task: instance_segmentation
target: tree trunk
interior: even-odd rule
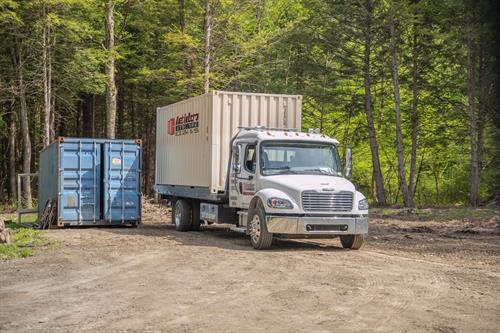
[[[10,202],[14,203],[16,200],[16,165],[16,122],[14,110],[14,101],[10,102],[9,125],[9,138],[8,136],[9,144],[9,159],[8,163],[9,191],[9,196]]]
[[[367,118],[369,133],[369,139],[372,159],[373,179],[373,196],[377,204],[382,205],[386,205],[386,195],[384,185],[383,176],[381,170],[378,147],[376,136],[376,131],[373,119],[372,107],[371,88],[370,66],[371,42],[371,25],[372,5],[370,0],[366,1],[366,3],[368,13],[364,33],[365,40],[364,59],[364,82],[365,104],[365,111]]]
[[[485,84],[485,69],[484,48],[483,39],[480,39],[479,44],[479,52],[478,81],[478,93],[477,122],[477,144],[478,166],[478,190],[479,192],[481,172],[483,168],[484,150],[484,135],[486,122],[487,102],[487,94]]]
[[[50,99],[49,97],[50,105],[50,112],[49,141],[52,142],[55,138],[56,131],[55,130],[55,123],[56,125],[55,118],[56,120],[55,113],[55,106],[56,100],[54,95],[52,91],[52,80],[53,82],[52,76],[53,72],[52,71],[52,64],[53,60],[51,50],[55,49],[56,41],[56,37],[51,35],[51,42],[49,52],[48,73],[49,73],[48,80],[50,87]]]
[[[117,120],[118,122],[116,128],[117,136],[118,138],[122,138],[127,137],[124,135],[125,125],[125,94],[127,94],[123,80],[118,80],[119,85],[121,93],[117,96]]]
[[[423,162],[425,154],[425,150],[424,150],[421,156],[419,165],[418,170],[416,174],[416,178],[414,187],[413,191],[415,191],[412,193],[413,197],[415,197],[416,191],[418,186],[421,173],[423,165]],[[419,197],[420,199],[420,196]]]
[[[409,182],[409,193],[413,198],[415,191],[415,181],[417,158],[417,148],[418,126],[419,121],[418,112],[419,93],[418,86],[418,57],[417,36],[414,25],[413,30],[412,61],[412,92],[413,96],[412,101],[411,124],[412,145],[411,148],[410,169]]]
[[[137,130],[136,117],[136,112],[135,91],[135,86],[133,83],[130,88],[130,93],[129,98],[130,96],[129,103],[130,116],[131,128],[131,136],[134,140],[138,138]]]
[[[23,64],[19,48],[19,43],[17,37],[13,37],[13,44],[11,50],[11,58],[16,77],[18,94],[20,103],[20,112],[19,117],[21,126],[21,134],[23,143],[22,162],[22,167],[23,173],[31,173],[31,142],[29,128],[29,118],[23,74]],[[27,207],[32,209],[32,201],[31,184],[28,177],[24,185],[24,190]],[[17,36],[17,31],[13,31],[14,36]]]
[[[193,89],[192,74],[192,64],[191,55],[187,46],[183,45],[183,50],[185,58],[185,73],[187,77],[186,82],[186,97],[190,97],[192,93]],[[179,0],[179,24],[181,32],[184,34],[186,25],[185,18],[185,0]]]
[[[403,198],[404,206],[411,208],[413,207],[413,199],[409,192],[409,189],[406,180],[406,174],[404,160],[404,150],[401,126],[401,117],[399,83],[396,43],[395,26],[394,17],[391,17],[390,26],[390,34],[391,36],[390,49],[392,64],[392,69],[394,89],[395,104],[396,124],[397,155],[398,161],[398,173],[399,185]]]
[[[479,181],[479,169],[478,150],[476,136],[475,102],[474,89],[474,57],[472,35],[470,21],[467,22],[468,27],[467,36],[467,87],[469,119],[469,128],[471,152],[471,167],[470,190],[470,205],[473,207],[477,207],[478,203]]]
[[[42,141],[42,145],[44,148],[48,146],[53,139],[52,132],[53,134],[53,129],[51,129],[52,121],[52,89],[51,85],[52,81],[51,50],[51,33],[50,26],[48,22],[46,7],[44,5],[43,11],[44,21],[42,39],[42,49],[43,77],[44,99],[44,108],[43,106],[44,113],[43,126]]]
[[[440,192],[439,189],[439,172],[434,170],[433,175],[434,173],[435,187],[436,191],[435,204],[438,205],[439,205]]]
[[[83,137],[83,123],[84,105],[84,101],[81,99],[80,98],[77,102],[77,106],[76,108],[77,112],[75,128],[76,128],[76,133],[78,137]]]
[[[48,71],[49,75],[48,74],[48,79],[50,90],[50,122],[49,131],[50,129],[49,137],[49,141],[52,142],[55,138],[55,118],[56,120],[55,109],[56,100],[52,89],[53,73],[52,69],[53,59],[52,54],[52,50],[56,48],[56,37],[51,35],[49,53]]]
[[[149,152],[148,159],[147,164],[148,162],[149,175],[147,193],[151,194],[155,193],[153,188],[155,181],[155,156],[156,158],[155,152],[156,144],[155,146],[156,136],[156,132],[155,117],[153,112],[151,112],[151,118],[149,122],[150,126],[148,133],[149,133]]]
[[[143,125],[140,133],[143,133],[142,137],[144,141],[145,151],[143,155],[143,161],[144,169],[143,176],[144,192],[147,194],[153,194],[153,186],[155,178],[155,142],[156,136],[155,113],[150,111],[152,105],[146,104],[145,106],[144,104],[145,114],[144,116],[146,121],[142,123]],[[146,92],[146,100],[149,100],[150,94],[149,92]]]
[[[105,67],[105,72],[107,77],[106,92],[106,137],[110,139],[115,139],[116,116],[117,90],[115,80],[115,72],[114,27],[114,17],[113,19],[114,4],[112,0],[109,0],[106,4],[106,47],[108,55]]]
[[[43,125],[42,140],[42,144],[45,149],[49,144],[50,128],[50,104],[48,76],[47,70],[48,54],[48,49],[47,36],[48,32],[46,20],[47,21],[46,9],[44,5],[43,11],[44,21],[42,39],[42,51],[43,77],[44,99],[44,114]]]
[[[320,112],[320,116],[319,129],[320,133],[323,133],[324,119],[324,109],[323,102],[321,108]]]
[[[257,32],[260,32],[261,30],[261,24],[264,10],[265,6],[265,0],[258,0],[256,6],[256,14],[257,28]]]
[[[210,4],[210,0],[205,0],[204,28],[204,32],[205,36],[204,37],[205,44],[204,49],[204,93],[208,93],[210,85],[210,54],[211,32],[211,21]]]

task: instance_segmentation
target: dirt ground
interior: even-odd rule
[[[245,236],[220,228],[208,227],[200,232],[178,233],[167,223],[165,211],[146,204],[144,224],[137,228],[95,228],[54,230],[44,231],[44,236],[57,241],[57,245],[39,249],[34,257],[0,262],[0,332],[70,332],[81,331],[106,332],[340,332],[500,332],[500,237],[497,233],[498,216],[476,219],[435,221],[414,219],[410,216],[391,216],[375,215],[371,218],[369,242],[359,251],[341,249],[339,240],[278,240],[270,251],[254,251]]]

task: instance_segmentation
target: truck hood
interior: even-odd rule
[[[342,177],[318,175],[276,175],[274,176],[269,176],[261,178],[260,182],[261,184],[261,189],[268,188],[274,188],[284,192],[298,202],[300,202],[300,195],[303,190],[320,190],[327,189],[335,191],[346,191],[355,192],[355,187],[350,181]]]

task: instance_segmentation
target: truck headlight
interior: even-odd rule
[[[267,201],[267,203],[270,208],[283,209],[292,209],[293,207],[293,205],[289,200],[281,198],[277,198],[273,197],[274,198],[269,198]]]
[[[366,198],[361,200],[358,203],[358,210],[368,210],[369,206],[367,199]]]

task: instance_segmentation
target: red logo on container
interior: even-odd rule
[[[176,126],[176,122],[175,118],[172,118],[168,120],[168,135],[173,135],[175,134]]]
[[[172,118],[168,120],[168,135],[177,135],[175,136],[181,135],[199,133],[199,114],[197,113],[191,114],[193,113],[188,113],[183,115]]]

